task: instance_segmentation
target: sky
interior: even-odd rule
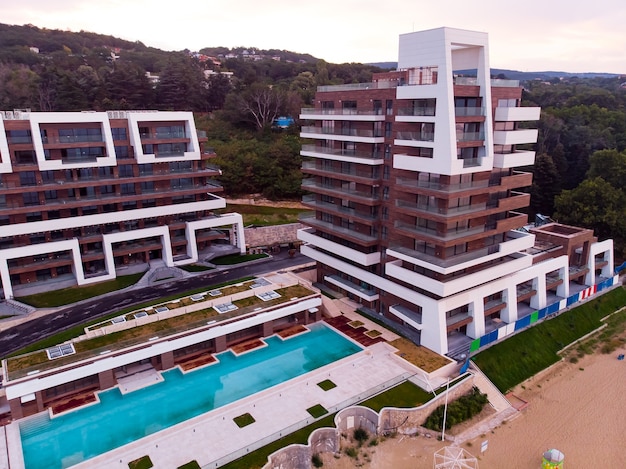
[[[447,26],[489,33],[490,67],[526,71],[545,71],[626,73],[626,2],[622,0],[474,0],[224,0],[53,0],[0,0],[1,23],[18,25],[31,24],[41,28],[94,32],[114,36],[165,50],[193,50],[219,46],[285,50],[310,54],[331,63],[397,61],[399,34]]]

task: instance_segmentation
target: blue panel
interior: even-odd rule
[[[555,313],[559,311],[559,303],[557,302],[551,305],[550,305],[546,308],[547,314],[551,314]]]
[[[487,335],[480,337],[480,346],[482,347],[487,345],[488,343],[489,345],[489,336]]]
[[[460,369],[460,373],[461,375],[464,374],[468,370],[470,363],[469,357]]]
[[[525,317],[516,321],[515,330],[518,330],[529,326],[530,324],[531,316],[529,315]]]
[[[498,330],[496,329],[488,334],[488,335],[490,339],[489,341],[492,342],[494,342],[498,340]]]
[[[571,296],[567,298],[567,306],[571,306],[573,304],[577,303],[579,300],[579,295],[578,293],[576,294]]]
[[[542,319],[546,316],[547,312],[547,308],[542,308],[544,309],[538,310],[538,319]]]

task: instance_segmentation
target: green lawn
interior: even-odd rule
[[[601,326],[600,319],[614,312],[626,304],[626,290],[622,288],[617,288],[573,309],[563,313],[555,318],[538,324],[495,345],[476,355],[473,360],[501,391],[505,392],[561,359],[556,351],[558,351],[585,335]]]
[[[262,206],[255,205],[233,204],[227,204],[226,208],[222,210],[223,213],[236,212],[242,215],[244,225],[267,226],[293,223],[297,223],[299,215],[310,210],[295,208],[289,208]]]
[[[123,289],[136,283],[145,273],[139,273],[125,276],[120,276],[115,279],[88,286],[75,286],[63,289],[49,291],[38,294],[15,298],[19,301],[37,308],[46,308],[63,306],[111,292]]]

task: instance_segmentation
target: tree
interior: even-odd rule
[[[207,107],[209,111],[215,111],[223,108],[228,94],[232,88],[230,80],[228,76],[221,74],[214,74],[209,77],[206,82],[206,89],[207,87],[206,95]]]
[[[268,86],[260,85],[253,85],[237,97],[236,104],[239,111],[250,121],[254,124],[257,130],[268,129],[272,123],[281,113],[285,100],[285,96],[283,92]]]
[[[531,198],[530,207],[533,215],[538,213],[546,215],[552,215],[554,208],[554,197],[559,194],[561,187],[561,179],[556,166],[551,157],[546,154],[538,154],[535,160],[533,182],[530,190]]]
[[[623,190],[626,188],[626,150],[620,153],[616,150],[602,150],[594,153],[590,158],[590,167],[587,173],[588,178],[600,177],[610,184],[615,188]]]
[[[600,239],[612,238],[621,244],[626,228],[626,208],[625,203],[626,199],[623,191],[614,187],[610,183],[599,177],[584,180],[576,189],[563,191],[555,200],[555,210],[554,218],[563,223],[591,228]]]
[[[185,56],[171,58],[161,73],[159,82],[156,88],[159,109],[170,110],[179,110],[204,111],[205,107],[201,105],[205,98],[204,77],[202,72],[197,63],[190,58]]]

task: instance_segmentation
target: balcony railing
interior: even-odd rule
[[[355,84],[333,85],[318,86],[317,91],[321,92],[346,91],[357,90],[384,89],[395,88],[398,86],[398,82],[380,81],[382,82],[359,83]]]
[[[314,196],[306,195],[302,199],[302,203],[308,206],[314,207],[320,211],[333,212],[337,213],[341,216],[346,216],[352,218],[357,218],[371,222],[375,221],[379,218],[370,213],[366,213],[353,209],[355,208],[344,207],[340,205],[318,201]]]
[[[435,107],[403,107],[397,109],[397,116],[435,116]]]
[[[328,129],[320,127],[308,126],[303,126],[301,132],[304,133],[309,133],[325,135],[350,136],[357,137],[368,137],[370,138],[383,137],[383,132],[381,131],[368,130],[354,129],[333,129]]]
[[[455,116],[459,117],[478,116],[485,116],[485,111],[483,107],[455,107]]]
[[[519,80],[493,79],[491,79],[489,84],[493,87],[519,87]],[[454,84],[456,85],[479,86],[478,78],[474,77],[454,77]]]
[[[308,152],[324,154],[335,156],[353,157],[371,159],[381,159],[383,154],[379,151],[374,151],[368,152],[352,150],[340,150],[308,144],[309,145],[302,145],[302,152]]]
[[[482,203],[458,207],[454,207],[442,208],[431,205],[419,204],[413,202],[409,202],[401,200],[396,200],[396,207],[403,208],[418,212],[425,212],[449,216],[464,214],[482,211],[496,206],[494,203],[490,208],[487,203]]]
[[[396,132],[396,139],[399,140],[424,141],[428,141],[430,142],[434,141],[434,132]]]
[[[179,139],[188,138],[185,132],[144,132],[140,133],[141,139]]]
[[[356,239],[362,242],[371,244],[377,242],[377,237],[358,232],[353,229],[347,228],[328,222],[322,220],[316,219],[314,214],[306,214],[299,216],[299,220],[304,224],[311,226],[324,232],[334,234],[341,238]]]
[[[432,228],[424,227],[399,221],[395,221],[395,227],[418,235],[424,235],[436,238],[442,240],[452,240],[485,232],[496,227],[484,226],[469,228],[458,228],[454,230],[450,230],[444,233]]]
[[[345,169],[342,167],[339,171],[335,168],[327,167],[319,161],[303,161],[302,168],[305,172],[307,170],[323,172],[333,176],[340,175],[352,176],[365,179],[376,180],[380,179],[380,175],[377,167],[370,167],[372,170],[361,170],[350,167],[350,169]]]
[[[456,133],[456,137],[457,141],[461,142],[470,141],[483,141],[485,137],[485,135],[483,131],[479,132],[458,132]]]
[[[302,182],[302,187],[309,189],[316,189],[344,198],[348,196],[361,198],[370,201],[376,201],[380,199],[379,195],[372,192],[366,192],[349,189],[345,189],[335,186],[328,185],[321,183],[319,183],[312,178],[310,179],[304,179]]]
[[[54,144],[75,143],[98,142],[104,142],[103,135],[79,135],[77,136],[59,136],[49,137],[45,136],[41,138],[44,144]]]
[[[398,185],[413,188],[422,188],[435,190],[439,191],[450,192],[460,191],[485,188],[498,185],[498,181],[485,180],[463,183],[447,184],[431,181],[424,181],[399,177],[395,180]]]
[[[308,108],[301,108],[301,114],[308,115],[361,115],[365,116],[378,115],[383,115],[383,109],[364,110],[360,109],[338,109]]]

